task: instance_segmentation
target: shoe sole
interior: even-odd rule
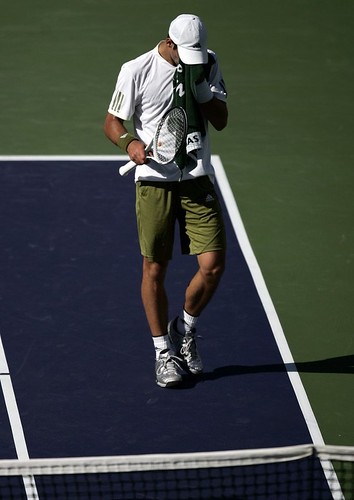
[[[189,372],[194,375],[199,375],[203,373],[203,369],[199,370],[192,370],[187,364],[186,362],[186,365],[188,369]]]
[[[166,388],[173,387],[181,383],[183,381],[181,380],[177,381],[173,381],[165,383],[159,382],[156,380],[157,385],[163,388]]]

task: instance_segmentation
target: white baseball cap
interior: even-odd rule
[[[176,45],[177,44],[179,56],[183,63],[191,65],[207,63],[208,59],[207,46],[207,32],[201,20],[198,16],[190,14],[181,14],[171,22],[169,29],[169,36]]]

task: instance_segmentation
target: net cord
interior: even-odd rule
[[[264,464],[302,459],[313,455],[324,461],[338,460],[354,462],[354,447],[331,446],[327,445],[319,446],[309,444],[286,447],[248,450],[170,454],[151,454],[98,457],[48,458],[21,460],[0,460],[0,476],[15,476],[50,475],[92,473],[124,472],[141,471],[187,469],[226,467]]]

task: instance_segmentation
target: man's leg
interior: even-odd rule
[[[167,261],[162,263],[150,262],[145,256],[143,259],[143,273],[141,287],[141,294],[146,316],[151,332],[152,336],[158,336],[165,335],[167,331],[168,317],[168,301],[165,289],[164,284],[168,263]]]
[[[225,267],[225,251],[213,251],[198,255],[198,259],[199,269],[189,284],[186,290],[184,308],[186,312],[195,317],[199,316],[209,302],[217,288]]]
[[[168,262],[159,263],[150,261],[144,257],[143,262],[143,272],[141,288],[141,294],[146,316],[151,332],[155,349],[155,354],[156,360],[155,367],[156,381],[159,386],[164,387],[168,387],[173,386],[181,382],[182,378],[178,370],[172,346],[167,333],[168,317],[168,300],[164,285]]]
[[[150,261],[144,257],[143,264],[143,274],[141,288],[142,299],[148,323],[153,336],[160,336],[165,334],[167,330],[168,318],[168,300],[164,285],[168,262],[159,263]],[[210,300],[216,290],[224,270],[225,262],[225,253],[221,251],[203,253],[197,257],[198,259],[199,268],[186,289],[184,309],[192,316],[199,316]]]
[[[169,323],[168,329],[170,338],[178,354],[183,358],[191,373],[198,374],[203,371],[203,364],[198,352],[195,337],[195,328],[198,317],[209,302],[217,288],[225,266],[225,251],[212,251],[198,255],[199,268],[186,289],[184,307],[179,317]]]

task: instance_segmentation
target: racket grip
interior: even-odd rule
[[[131,160],[124,165],[119,168],[119,173],[121,176],[125,176],[137,166],[135,162]]]

